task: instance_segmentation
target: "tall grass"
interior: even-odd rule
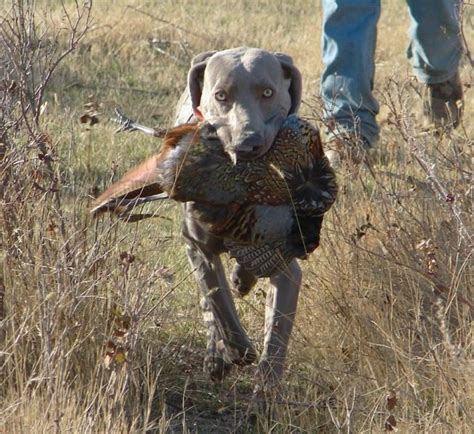
[[[364,168],[358,173],[342,169],[338,173],[341,191],[336,205],[325,219],[321,248],[303,263],[303,285],[284,383],[285,395],[274,403],[273,419],[257,414],[257,423],[251,426],[245,417],[251,404],[255,366],[237,370],[222,384],[213,386],[201,371],[206,332],[200,318],[198,290],[187,263],[180,234],[180,209],[170,202],[150,208],[157,217],[142,222],[126,224],[108,217],[93,220],[87,212],[92,196],[134,164],[159,148],[160,142],[136,135],[114,134],[114,125],[107,121],[116,105],[145,123],[166,126],[172,122],[174,104],[182,91],[190,58],[200,51],[243,45],[259,46],[291,54],[305,77],[304,115],[318,120],[321,109],[316,93],[319,74],[319,8],[308,2],[239,2],[165,1],[159,3],[96,1],[86,33],[55,69],[39,107],[20,106],[27,96],[17,92],[21,84],[11,67],[13,53],[1,53],[0,179],[2,264],[0,270],[1,332],[0,425],[5,432],[370,432],[388,429],[393,422],[401,432],[471,432],[473,421],[472,286],[471,159],[473,102],[471,97],[472,71],[466,64],[461,71],[466,90],[465,122],[457,132],[437,134],[423,127],[419,118],[420,89],[403,58],[406,15],[400,14],[400,1],[386,4],[379,28],[376,92],[381,104],[382,140],[373,158],[372,172]],[[34,13],[39,40],[26,33],[22,50],[36,56],[34,70],[41,71],[41,61],[67,48],[71,30],[64,9],[55,2],[12,2]],[[258,349],[262,343],[266,282],[262,280],[248,297],[237,301],[239,312]],[[97,117],[99,124],[80,124],[79,117],[86,112]],[[74,2],[65,2],[70,19],[76,15]],[[13,12],[9,4],[2,15],[7,21]]]

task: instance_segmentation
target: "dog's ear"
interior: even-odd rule
[[[191,61],[191,66],[193,66],[204,61],[213,55],[218,51],[214,50],[212,51],[208,51],[200,53],[193,57]]]
[[[296,113],[298,110],[301,102],[302,94],[302,77],[300,72],[296,66],[295,66],[291,57],[285,54],[276,52],[274,54],[281,64],[283,69],[287,76],[291,80],[289,90],[292,102],[289,114]]]
[[[199,54],[194,57],[191,62],[191,67],[188,74],[188,86],[191,98],[192,106],[194,112],[196,113],[200,104],[203,82],[204,72],[207,65],[207,61],[217,52],[215,51],[208,51]]]

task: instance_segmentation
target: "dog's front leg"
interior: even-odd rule
[[[204,363],[205,370],[216,380],[223,378],[232,364],[244,365],[252,363],[256,358],[256,353],[248,337],[239,320],[230,289],[226,279],[220,256],[222,250],[221,242],[203,230],[192,218],[189,214],[185,213],[185,222],[183,230],[183,234],[187,244],[187,254],[203,296],[201,304],[203,311],[204,320],[208,330],[208,336],[207,351]]]
[[[214,379],[220,379],[224,377],[231,364],[242,365],[252,363],[256,358],[256,353],[246,333],[240,323],[232,296],[225,277],[221,260],[218,255],[207,255],[194,247],[188,247],[188,256],[193,267],[203,295],[202,304],[204,320],[208,329],[208,342],[205,369]]]
[[[280,272],[272,276],[270,280],[272,287],[267,296],[265,318],[265,333],[264,348],[261,357],[258,369],[258,374],[260,381],[265,389],[277,386],[284,371],[284,367],[289,340],[293,326],[302,276],[300,267],[295,259],[288,266],[286,270]]]

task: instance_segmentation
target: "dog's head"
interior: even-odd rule
[[[243,47],[217,52],[203,53],[195,57],[188,75],[188,83],[193,111],[197,118],[207,120],[216,128],[218,136],[228,151],[235,154],[237,159],[248,160],[263,155],[271,146],[285,118],[298,110],[301,100],[302,81],[300,72],[293,64],[291,57],[278,53],[272,53],[260,49]]]

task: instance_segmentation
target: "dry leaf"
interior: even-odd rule
[[[122,364],[126,361],[126,357],[124,348],[122,347],[118,347],[120,348],[117,348],[114,358],[115,362],[118,364]]]
[[[84,124],[89,124],[89,128],[98,123],[99,123],[98,110],[98,103],[94,101],[90,101],[84,104],[85,111],[79,118],[80,122]]]
[[[132,254],[128,252],[124,252],[120,253],[120,259],[123,264],[130,264],[134,262],[135,260],[135,256]]]
[[[18,86],[16,82],[12,80],[1,80],[0,83],[0,92],[13,93],[17,90]]]
[[[113,356],[116,350],[116,346],[112,341],[108,341],[105,347],[106,353],[106,355]]]
[[[394,391],[392,391],[387,395],[386,400],[386,406],[389,411],[393,409],[396,405],[397,403],[397,399],[396,395]]]
[[[127,342],[127,338],[131,323],[131,317],[123,313],[123,311],[119,306],[114,304],[111,309],[110,321],[111,329],[111,334],[110,339],[106,342],[105,347],[104,365],[108,369],[112,369],[126,362],[127,360],[126,354]]]
[[[385,422],[384,426],[386,431],[394,431],[396,428],[396,420],[394,416],[392,415],[390,415],[385,421]]]
[[[113,360],[113,357],[107,354],[104,358],[104,365],[106,369],[111,369]]]
[[[113,362],[116,349],[116,345],[111,341],[108,341],[105,346],[105,355],[103,361],[104,365],[106,369],[111,369],[112,367]]]
[[[83,114],[82,114],[79,119],[81,123],[88,123],[90,127],[96,124],[99,123],[99,118],[98,120],[97,112],[87,112]]]

